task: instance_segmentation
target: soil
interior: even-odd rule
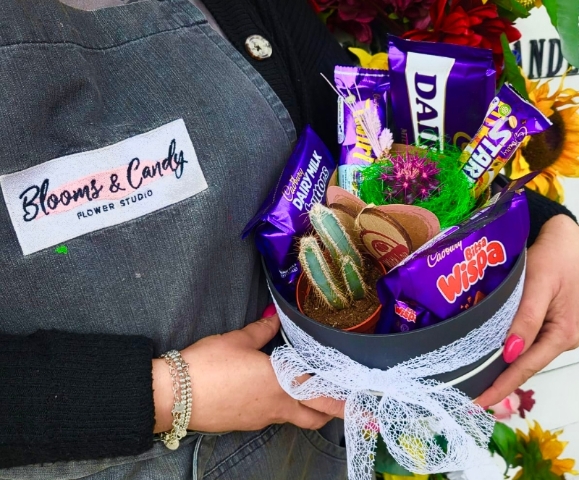
[[[353,305],[347,309],[334,311],[330,310],[323,302],[313,294],[307,295],[303,306],[304,314],[322,324],[341,329],[345,329],[353,327],[363,322],[374,313],[380,304],[376,292],[375,286],[377,281],[384,273],[376,269],[372,269],[369,273],[366,282],[373,287],[370,293],[362,300],[355,301]]]

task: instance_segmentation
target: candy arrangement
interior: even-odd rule
[[[321,141],[311,129],[305,130],[279,181],[243,234],[254,229],[287,343],[272,354],[272,363],[280,384],[294,399],[303,400],[324,396],[346,401],[345,423],[350,479],[368,479],[378,431],[398,464],[418,474],[461,469],[476,459],[492,433],[492,418],[468,400],[488,388],[505,367],[499,351],[520,302],[523,287],[529,219],[524,186],[529,177],[513,181],[491,193],[491,184],[527,136],[545,131],[551,123],[506,84],[496,94],[492,52],[453,45],[430,44],[390,38],[390,71],[377,71],[353,67],[336,67],[333,86],[338,98],[338,140],[342,148],[336,169]],[[441,450],[438,438],[445,438],[446,450]]]
[[[390,72],[351,67],[336,66],[333,87],[338,96],[338,141],[342,148],[335,175],[327,150],[311,129],[306,129],[278,184],[245,233],[257,226],[257,243],[276,286],[293,303],[297,282],[302,272],[312,292],[307,301],[298,294],[297,302],[301,312],[321,323],[354,332],[352,309],[359,309],[358,321],[366,324],[379,302],[382,308],[375,334],[394,334],[434,325],[476,305],[502,283],[525,248],[529,219],[521,181],[490,199],[490,185],[527,136],[545,131],[551,123],[534,107],[522,99],[508,84],[494,96],[495,76],[492,53],[483,49],[389,38]],[[388,273],[376,275],[376,264]]]

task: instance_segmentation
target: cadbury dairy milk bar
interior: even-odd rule
[[[336,66],[334,74],[335,87],[340,94],[338,98],[338,143],[342,145],[338,169],[338,185],[351,193],[359,197],[360,171],[362,166],[367,166],[375,161],[376,157],[366,133],[360,121],[360,116],[370,113],[377,125],[377,137],[387,126],[388,93],[390,86],[388,71],[345,66]]]
[[[297,258],[297,252],[295,246],[295,238],[304,234],[311,227],[307,213],[315,203],[323,201],[328,182],[335,168],[335,163],[324,143],[308,125],[300,137],[297,144],[280,177],[257,213],[244,229],[242,239],[255,229],[255,239],[257,247],[264,258],[267,267],[276,288],[289,301],[293,301],[295,296],[295,285],[301,271]]]
[[[391,100],[396,133],[395,140],[401,143],[434,146],[450,143],[463,149],[477,131],[494,96],[496,76],[493,61],[492,51],[483,49],[442,43],[420,42],[389,36],[389,62],[391,86]]]
[[[458,226],[447,229],[411,255],[378,281],[377,290],[383,309],[375,332],[382,334],[403,332],[431,325],[452,317],[480,302],[503,282],[524,250],[529,231],[529,215],[526,196],[522,187],[531,178],[527,176],[511,183],[491,200],[487,206],[479,210],[470,218]]]
[[[478,197],[485,191],[521,145],[526,136],[541,133],[551,126],[551,122],[535,107],[521,98],[511,86],[504,84],[490,105],[485,119],[475,136],[462,153],[460,160],[463,165],[463,172],[472,184],[473,196]]]

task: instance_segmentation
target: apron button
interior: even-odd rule
[[[271,57],[273,51],[270,42],[266,39],[260,35],[252,35],[247,38],[245,42],[245,46],[247,51],[251,57],[257,60],[263,60]]]

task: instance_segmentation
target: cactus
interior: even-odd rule
[[[299,260],[312,286],[318,294],[327,304],[331,309],[340,310],[345,308],[351,303],[348,298],[342,293],[339,282],[325,258],[321,249],[315,237],[311,236],[307,236],[300,239],[300,247]]]
[[[341,310],[351,305],[353,301],[361,299],[365,297],[369,289],[363,278],[363,258],[344,228],[332,210],[320,204],[315,204],[309,213],[309,218],[321,241],[329,254],[331,264],[314,236],[303,237],[300,242],[299,259],[305,274],[317,294],[327,305],[331,310]]]
[[[328,250],[334,262],[339,263],[341,258],[350,257],[358,268],[362,268],[362,258],[350,237],[346,232],[343,226],[331,209],[318,203],[313,206],[309,213],[310,222],[324,245]]]
[[[360,300],[366,297],[367,287],[362,275],[361,269],[354,263],[353,259],[349,257],[341,258],[341,271],[348,294],[353,300]]]

